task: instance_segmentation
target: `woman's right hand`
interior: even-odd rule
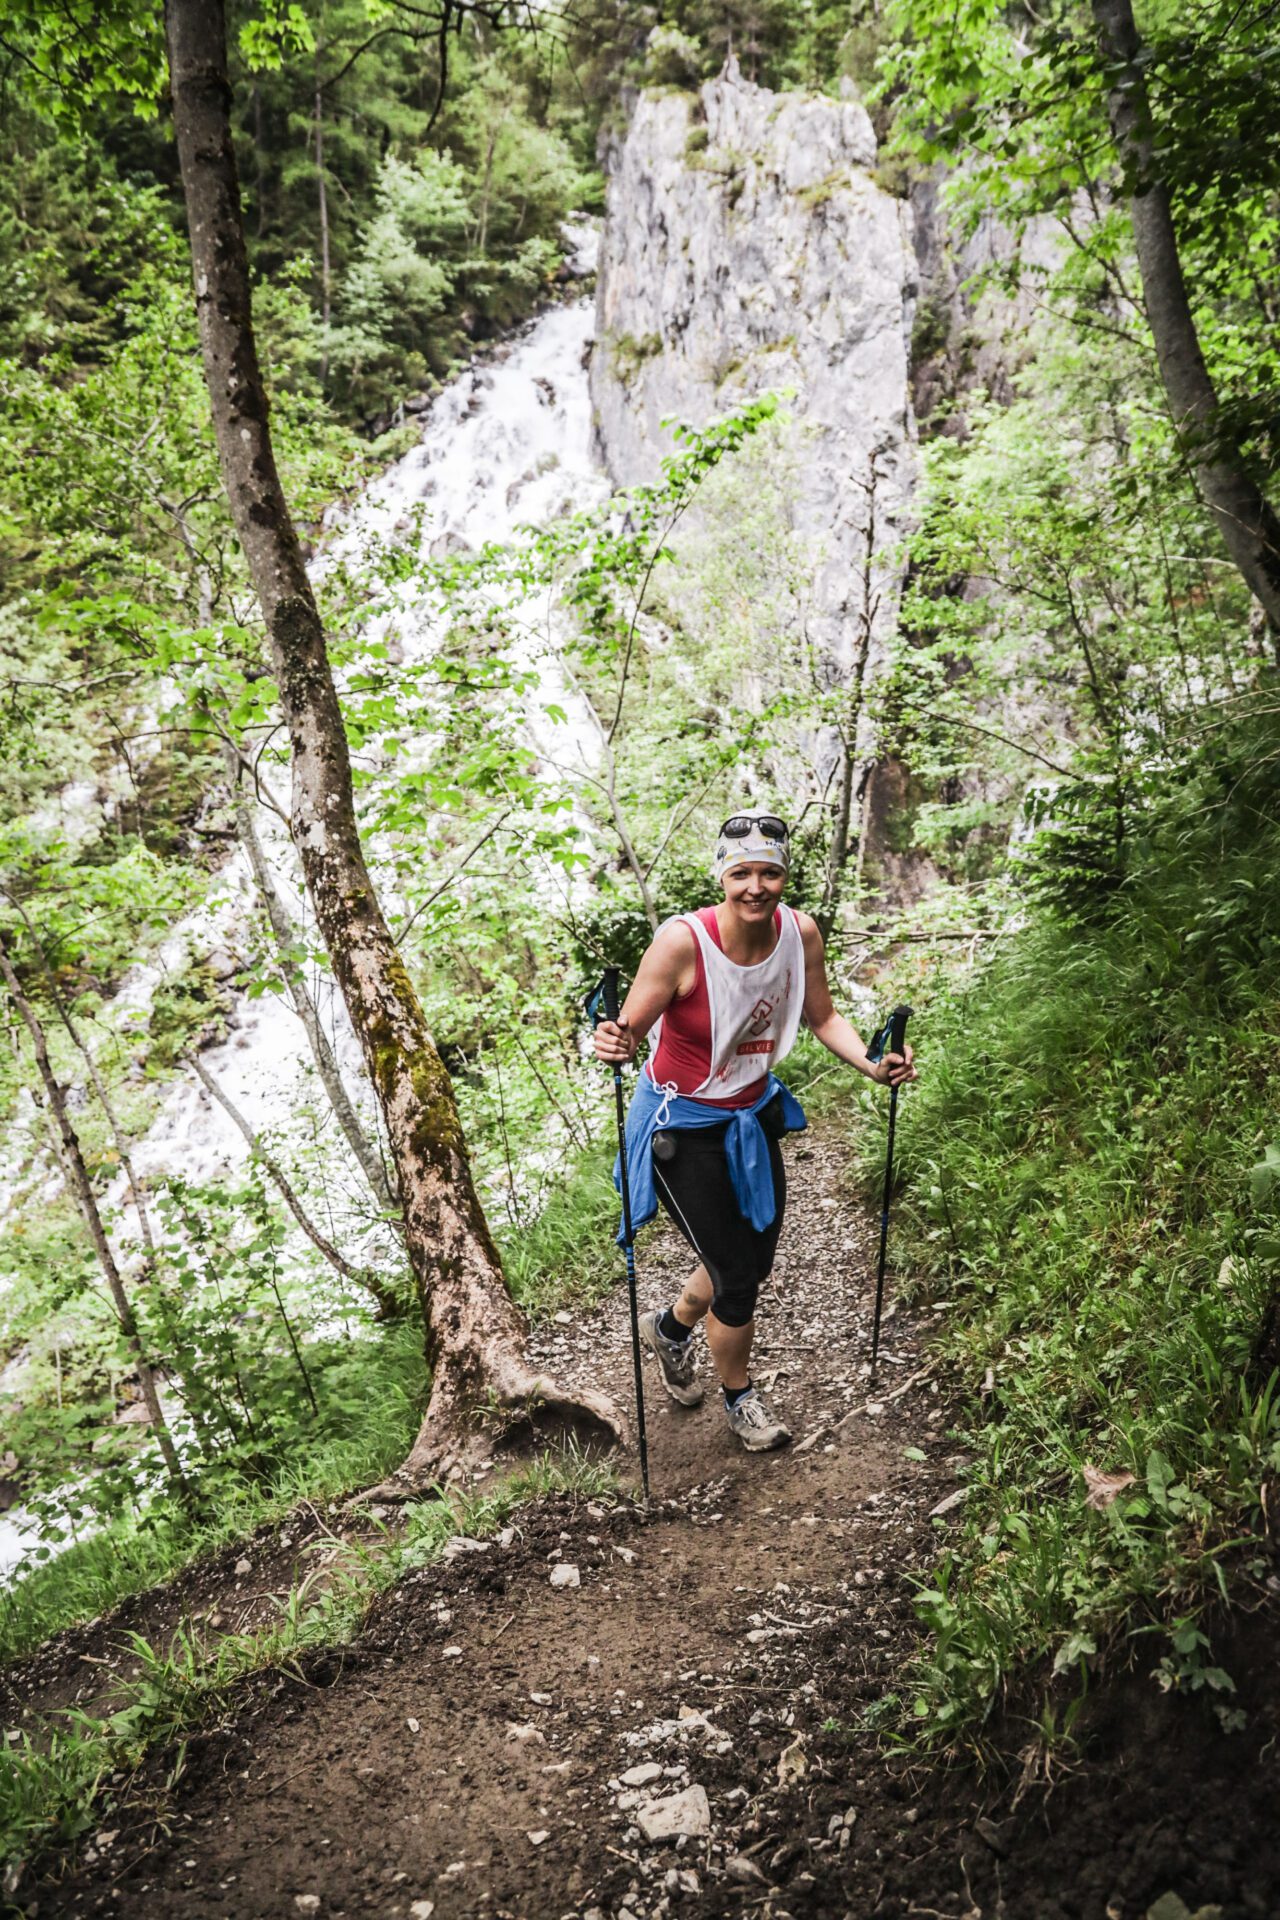
[[[611,1065],[630,1063],[634,1059],[638,1043],[625,1016],[620,1016],[617,1022],[603,1019],[595,1029],[594,1038],[596,1056],[598,1060]]]

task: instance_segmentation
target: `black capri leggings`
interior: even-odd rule
[[[776,1208],[772,1224],[759,1232],[742,1216],[729,1174],[725,1144],[727,1125],[698,1129],[678,1129],[655,1135],[654,1172],[656,1190],[665,1209],[709,1273],[713,1288],[712,1310],[723,1325],[743,1327],[753,1318],[760,1283],[771,1273],[786,1205],[786,1175],[778,1137],[781,1121],[779,1099],[763,1110],[760,1118],[767,1134]]]

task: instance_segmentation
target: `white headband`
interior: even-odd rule
[[[727,873],[737,866],[755,863],[776,865],[785,871],[789,868],[789,851],[786,839],[777,839],[765,834],[758,823],[753,823],[750,834],[734,839],[722,836],[718,839],[713,866],[714,878],[719,885]]]

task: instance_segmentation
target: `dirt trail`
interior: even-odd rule
[[[388,1915],[402,1919],[663,1920],[669,1915],[967,1916],[969,1920],[1136,1920],[1165,1892],[1221,1904],[1223,1920],[1280,1913],[1275,1823],[1249,1834],[1276,1782],[1257,1750],[1279,1721],[1232,1748],[1198,1721],[1180,1745],[1163,1722],[1143,1725],[1155,1755],[1135,1770],[1121,1732],[1110,1764],[1079,1793],[1030,1794],[1012,1818],[1007,1787],[886,1760],[872,1735],[849,1731],[861,1709],[881,1696],[916,1639],[909,1580],[933,1561],[939,1524],[929,1513],[955,1486],[959,1458],[924,1351],[920,1318],[889,1321],[880,1398],[868,1407],[862,1375],[874,1248],[871,1223],[848,1209],[839,1141],[813,1134],[788,1150],[793,1199],[775,1286],[762,1306],[756,1370],[809,1448],[749,1458],[732,1441],[713,1393],[696,1412],[674,1408],[647,1373],[654,1507],[553,1498],[522,1511],[513,1530],[412,1575],[379,1602],[357,1646],[247,1685],[224,1724],[190,1741],[176,1786],[164,1788],[174,1756],[161,1755],[103,1841],[37,1891],[38,1914]],[[627,1392],[630,1374],[622,1291],[601,1310],[539,1337],[544,1358]],[[686,1262],[675,1235],[658,1234],[645,1250],[642,1284],[646,1305],[667,1299]],[[651,1804],[686,1792],[705,1817],[705,1831],[681,1839],[647,1840]],[[1170,1819],[1162,1795],[1185,1789],[1182,1747],[1200,1774],[1201,1806]]]

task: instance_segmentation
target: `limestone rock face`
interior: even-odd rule
[[[967,402],[975,391],[1004,404],[1013,398],[1013,380],[1031,353],[1031,330],[1043,295],[1041,283],[1062,265],[1064,246],[1059,222],[1038,215],[1017,235],[988,212],[970,234],[949,217],[944,200],[945,174],[940,165],[914,181],[911,193],[918,281],[912,356],[912,401],[922,439],[938,430],[957,435],[965,434]],[[986,280],[993,266],[1005,269],[1017,261],[1021,284],[1013,295]],[[1079,209],[1080,225],[1087,230],[1092,216],[1087,205]]]
[[[774,93],[744,81],[733,62],[697,93],[644,92],[612,160],[597,292],[597,336],[590,374],[599,453],[616,485],[651,479],[673,441],[661,421],[673,417],[698,426],[763,391],[795,390],[787,403],[802,441],[794,524],[814,542],[812,636],[837,676],[854,650],[853,583],[864,560],[868,476],[875,460],[877,545],[881,551],[900,536],[914,475],[908,353],[915,270],[910,208],[871,178],[877,148],[868,114],[857,99]],[[892,582],[881,582],[877,632],[892,615]]]

